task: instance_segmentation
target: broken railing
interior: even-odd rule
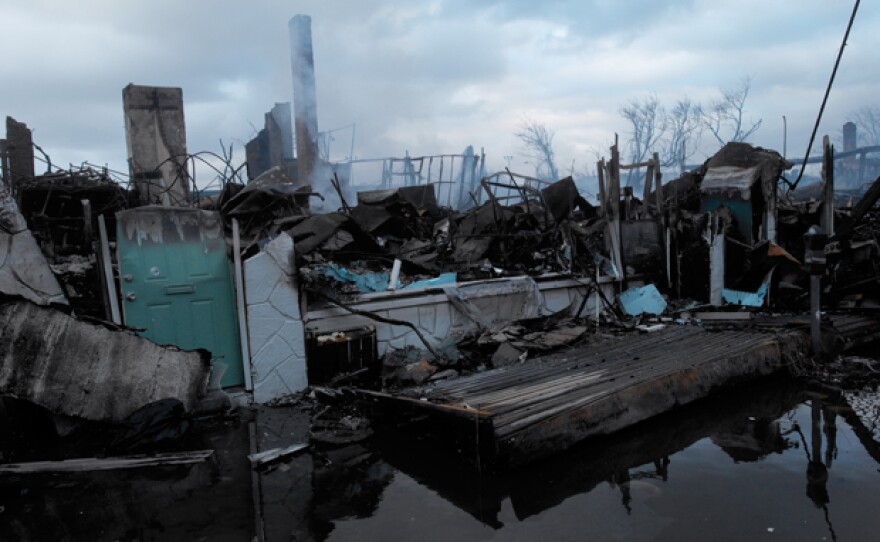
[[[486,201],[507,202],[511,200],[520,200],[527,203],[529,197],[541,197],[541,189],[552,184],[552,182],[512,172],[508,169],[502,172],[497,172],[484,177],[480,181],[480,191],[473,193],[473,200],[476,205],[482,204]]]
[[[839,188],[856,189],[861,187],[866,183],[870,183],[871,179],[877,176],[880,171],[879,161],[877,158],[871,159],[869,155],[880,156],[880,145],[867,146],[841,152],[835,151],[831,145],[823,145],[823,154],[812,156],[802,165],[820,164],[826,169],[830,159],[835,174],[841,185]]]
[[[340,165],[350,164],[351,168],[348,187],[349,194],[353,195],[360,191],[434,184],[439,205],[459,209],[469,207],[472,203],[469,194],[478,191],[479,181],[485,173],[485,152],[481,149],[480,154],[475,154],[472,147],[468,147],[462,154],[444,154],[421,156],[392,157],[369,159],[358,159],[340,163]],[[367,178],[371,181],[358,182],[362,178]]]
[[[600,211],[607,220],[606,235],[607,242],[612,261],[620,279],[626,279],[626,249],[635,243],[626,243],[623,238],[630,227],[640,227],[642,223],[656,223],[658,230],[657,240],[662,258],[665,262],[665,276],[668,284],[671,273],[670,264],[669,233],[663,210],[662,187],[662,178],[658,153],[654,153],[651,159],[641,163],[621,164],[618,145],[611,146],[611,160],[600,159],[597,164]],[[643,167],[647,169],[643,186],[643,192],[640,204],[635,201],[633,187],[629,186],[621,187],[621,170],[637,170]],[[651,196],[652,186],[654,190],[654,211],[651,211]],[[624,203],[621,209],[621,195]]]

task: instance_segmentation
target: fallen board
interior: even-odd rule
[[[196,463],[204,461],[213,455],[213,450],[203,450],[188,452],[158,454],[151,456],[136,456],[97,458],[79,458],[60,461],[45,461],[9,464],[0,465],[0,474],[27,474],[53,472],[86,472],[151,467],[188,464]]]
[[[720,386],[769,374],[782,368],[792,357],[806,353],[809,348],[808,336],[801,331],[709,330],[698,327],[672,327],[656,333],[610,338],[560,354],[394,394],[357,390],[387,415],[399,411],[410,417],[426,416],[448,420],[459,434],[458,444],[463,450],[472,449],[482,465],[517,466],[564,449],[590,436],[608,434],[705,396]]]

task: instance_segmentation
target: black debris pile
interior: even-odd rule
[[[514,203],[504,204],[493,196],[485,203],[462,213],[437,207],[432,184],[359,193],[358,206],[341,212],[316,215],[296,215],[277,221],[277,225],[295,240],[297,264],[307,289],[344,294],[376,292],[409,286],[416,281],[429,280],[443,274],[452,275],[450,282],[523,275],[538,275],[552,272],[594,274],[596,262],[607,261],[602,236],[602,224],[593,208],[578,193],[570,177],[548,185],[545,189],[526,192]],[[401,260],[397,284],[391,284],[391,273],[395,260]]]
[[[596,211],[579,194],[570,176],[539,191],[524,192],[520,202],[503,206],[493,195],[487,203],[467,212],[459,214],[451,218],[445,253],[452,259],[449,265],[470,278],[481,278],[487,274],[504,275],[539,274],[551,272],[571,272],[588,273],[595,269],[595,254],[601,244],[601,228],[590,228],[596,221]],[[488,183],[484,183],[485,191],[489,191]]]
[[[116,239],[116,212],[128,208],[131,202],[130,194],[108,176],[106,171],[84,167],[45,174],[17,181],[16,190],[20,210],[54,273],[63,287],[71,305],[77,313],[106,319],[102,293],[101,270],[99,265],[100,239],[99,216],[103,216],[108,245]]]
[[[749,168],[758,167],[756,182],[758,189],[775,190],[778,181],[783,172],[793,165],[775,151],[739,142],[729,142],[699,167],[683,174],[678,178],[663,184],[662,193],[665,208],[669,209],[699,212],[703,179],[710,168],[726,167]]]
[[[382,359],[381,384],[382,389],[398,389],[421,385],[462,375],[525,362],[531,358],[576,345],[584,340],[590,327],[586,319],[570,317],[571,312],[567,309],[552,315],[521,320],[499,327],[451,339],[434,352],[410,346],[400,349],[389,350]]]
[[[382,359],[382,385],[383,389],[397,388],[415,385],[420,385],[431,379],[441,369],[440,365],[444,360],[436,358],[427,351],[410,346],[403,349],[389,350]]]
[[[374,237],[365,232],[352,217],[344,213],[335,212],[326,214],[293,216],[284,220],[281,224],[294,241],[297,260],[305,265],[330,261],[345,263],[365,259],[375,259],[386,262],[391,259],[377,242]]]
[[[877,178],[853,208],[840,221],[826,251],[829,267],[829,273],[827,285],[828,301],[842,308],[880,308],[880,208],[876,205],[880,199],[880,178]]]
[[[267,171],[246,185],[235,183],[226,183],[216,200],[207,200],[202,208],[220,211],[225,220],[227,231],[231,231],[231,222],[233,218],[239,221],[242,239],[255,241],[276,235],[283,227],[283,222],[286,218],[308,214],[309,197],[323,197],[311,191],[310,186],[296,187],[280,168],[276,167]]]
[[[351,216],[365,232],[369,234],[390,254],[407,261],[417,253],[422,244],[430,242],[433,237],[435,224],[450,214],[448,210],[441,209],[437,204],[433,185],[421,185],[393,189],[358,192],[358,205],[351,209]]]
[[[584,338],[589,328],[586,319],[569,317],[574,311],[566,309],[553,315],[516,321],[501,328],[486,330],[474,336],[465,338],[457,345],[462,359],[458,365],[467,371],[478,371],[489,367],[496,368],[524,362],[529,358],[549,353],[562,348],[574,346]]]
[[[331,388],[313,387],[312,392],[316,400],[323,406],[312,416],[309,437],[309,442],[323,448],[359,443],[368,439],[373,435],[374,431],[369,420],[360,410],[359,406],[354,397],[348,390],[338,390]]]
[[[192,423],[189,418],[182,403],[178,400],[173,398],[167,398],[148,404],[132,413],[115,428],[115,437],[106,450],[113,455],[124,455],[136,453],[154,453],[179,449],[180,443],[191,429]]]

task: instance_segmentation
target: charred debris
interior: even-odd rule
[[[617,336],[654,333],[681,325],[762,333],[769,329],[809,330],[811,277],[819,281],[821,354],[876,338],[876,326],[860,320],[844,331],[835,329],[830,314],[873,314],[880,302],[880,257],[878,251],[880,179],[844,196],[834,188],[834,149],[826,142],[822,185],[792,192],[783,190],[790,164],[775,151],[729,142],[701,166],[663,183],[657,156],[641,164],[622,164],[616,144],[598,165],[598,196],[591,204],[571,177],[549,182],[507,170],[488,174],[483,153],[381,159],[382,179],[370,185],[354,182],[355,161],[333,165],[313,155],[307,168],[293,157],[289,105],[266,115],[266,128],[248,145],[246,166],[232,167],[230,155],[220,157],[219,191],[198,193],[187,164],[205,157],[186,153],[180,89],[128,86],[123,92],[131,173],[127,187],[105,168],[88,165],[59,170],[33,141],[26,126],[8,117],[3,152],[0,283],[3,298],[0,392],[5,398],[4,423],[12,423],[24,400],[65,419],[128,425],[148,443],[181,437],[191,416],[211,405],[216,413],[246,403],[289,404],[316,399],[329,405],[315,411],[314,441],[345,442],[368,437],[370,422],[351,400],[363,390],[387,394],[512,366],[537,363],[551,352],[570,351]],[[639,170],[639,186],[622,186],[621,171]],[[296,444],[254,461],[272,461],[303,448]],[[44,174],[34,172],[34,150],[48,165]],[[79,382],[81,397],[71,397],[71,382]],[[57,360],[60,351],[73,353],[72,359]]]

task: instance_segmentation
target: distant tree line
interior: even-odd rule
[[[659,154],[662,167],[675,167],[682,169],[700,148],[702,138],[708,134],[720,147],[729,142],[747,142],[761,126],[763,119],[754,120],[746,116],[746,104],[751,88],[751,79],[745,76],[736,87],[719,90],[720,96],[706,106],[687,97],[679,99],[668,109],[654,94],[631,100],[618,111],[626,121],[629,129],[623,153],[633,163],[645,162],[654,151]],[[637,178],[638,171],[630,170],[630,180]]]
[[[688,165],[700,148],[704,139],[708,138],[719,147],[729,142],[748,142],[761,127],[763,119],[749,117],[746,106],[752,87],[752,79],[744,76],[735,87],[720,88],[718,97],[706,105],[684,97],[667,107],[654,93],[632,99],[619,109],[619,113],[626,122],[628,128],[621,146],[621,153],[629,163],[639,163],[647,161],[655,151],[659,154],[661,167],[682,170]],[[534,176],[554,181],[560,177],[553,144],[555,133],[544,124],[531,119],[524,119],[515,135],[519,140],[534,167]],[[858,142],[860,146],[880,145],[880,106],[863,106],[851,112],[846,118],[857,125]],[[627,183],[638,190],[644,176],[639,170],[629,170]],[[570,175],[578,176],[572,161]]]

